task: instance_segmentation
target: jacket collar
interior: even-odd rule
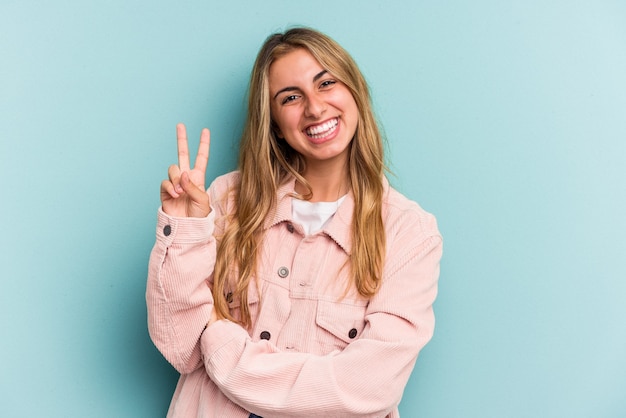
[[[351,191],[350,191],[327,226],[320,233],[324,233],[339,245],[348,255],[351,253],[352,245],[351,228],[354,206],[354,199]],[[279,188],[277,192],[277,202],[275,211],[269,215],[264,224],[264,229],[266,230],[282,222],[292,222],[292,194],[295,193],[295,178],[289,178]]]

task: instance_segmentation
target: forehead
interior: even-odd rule
[[[268,75],[270,88],[271,91],[275,91],[286,86],[297,86],[302,83],[311,83],[316,75],[324,69],[311,53],[305,49],[300,48],[289,52],[275,60],[270,66]]]

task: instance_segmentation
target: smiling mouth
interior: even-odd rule
[[[334,118],[321,124],[306,128],[304,131],[309,138],[318,139],[322,139],[330,135],[337,129],[338,123],[338,118]]]

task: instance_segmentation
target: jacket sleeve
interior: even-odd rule
[[[388,256],[383,275],[383,284],[378,292],[370,301],[365,314],[365,328],[359,339],[350,344],[342,352],[336,351],[324,356],[305,353],[283,352],[267,340],[252,341],[246,331],[236,324],[226,321],[218,321],[206,329],[201,339],[205,367],[210,377],[228,398],[246,409],[266,418],[281,417],[384,417],[397,407],[420,350],[432,338],[434,326],[433,303],[436,296],[442,245],[442,241],[434,220],[431,216],[429,231],[399,228],[399,239],[388,242]]]
[[[211,212],[206,218],[173,218],[159,209],[155,244],[150,256],[146,294],[149,333],[153,342],[167,360],[182,374],[189,373],[202,365],[200,354],[200,337],[211,314],[213,302],[209,281],[212,276],[215,261],[216,245],[213,234],[215,211]]]

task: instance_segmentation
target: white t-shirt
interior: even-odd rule
[[[302,225],[306,235],[314,234],[321,230],[329,221],[336,212],[338,208],[345,199],[346,195],[333,202],[311,202],[294,198],[292,198],[292,216],[294,221]]]

